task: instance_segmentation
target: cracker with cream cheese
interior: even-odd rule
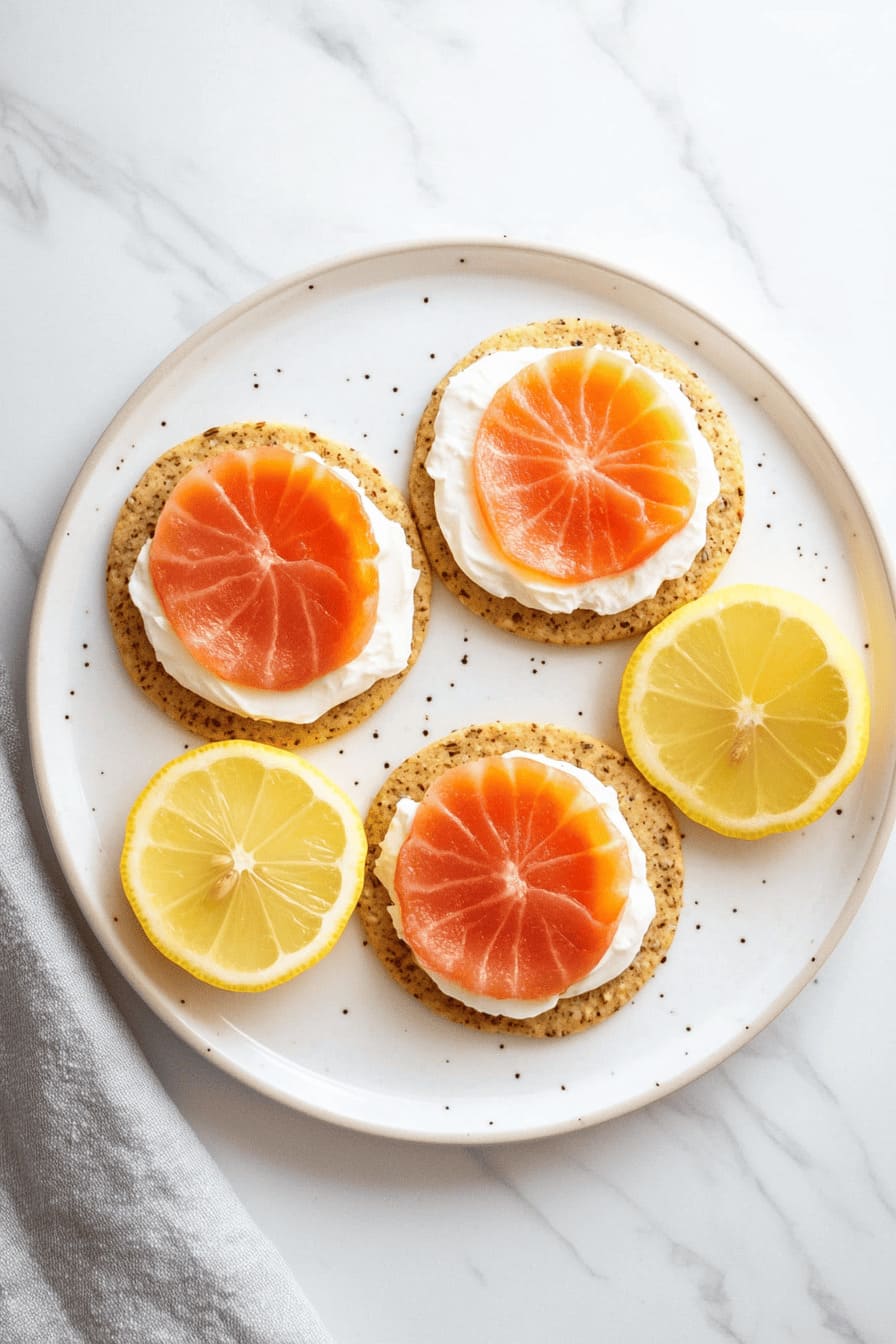
[[[106,573],[107,606],[114,637],[125,668],[138,687],[171,718],[191,732],[207,739],[246,738],[289,749],[311,746],[349,730],[372,714],[393,694],[420,653],[429,618],[431,582],[427,559],[404,496],[377,468],[352,448],[329,441],[309,429],[261,421],[213,427],[167,451],[149,467],[127,498],[119,514],[109,548]],[[412,647],[407,667],[401,672],[375,682],[370,688],[325,712],[311,723],[298,724],[249,718],[219,707],[181,685],[163,669],[146,635],[142,617],[129,595],[128,582],[143,544],[150,538],[169,493],[186,472],[215,453],[277,444],[301,452],[316,452],[327,464],[350,471],[375,507],[402,526],[419,576],[415,587]]]
[[[358,909],[368,943],[392,978],[410,995],[431,1010],[459,1024],[482,1031],[544,1038],[565,1036],[595,1025],[624,1005],[647,983],[668,953],[677,925],[683,894],[683,862],[679,829],[668,803],[623,756],[602,741],[559,726],[530,723],[493,723],[466,727],[424,748],[393,771],[373,800],[366,823],[369,846],[366,877]],[[630,967],[601,987],[558,1002],[555,1007],[533,1018],[519,1019],[479,1012],[444,994],[415,960],[409,947],[398,938],[389,911],[389,895],[373,872],[379,849],[397,804],[403,797],[420,801],[431,781],[455,764],[516,749],[567,761],[590,772],[617,791],[621,810],[647,858],[647,876],[656,901],[656,914]]]
[[[497,626],[525,638],[558,644],[593,645],[645,633],[678,606],[700,595],[710,586],[728,559],[740,534],[744,505],[744,477],[742,459],[735,431],[719,402],[699,376],[676,355],[637,332],[618,326],[581,318],[559,318],[504,330],[482,341],[452,367],[435,388],[418,427],[409,478],[409,499],[420,535],[435,572],[464,605]],[[456,562],[436,517],[434,483],[426,471],[426,460],[435,436],[435,422],[448,380],[490,351],[535,347],[549,349],[581,345],[606,347],[627,352],[634,360],[677,383],[695,411],[699,428],[711,449],[720,482],[720,493],[708,510],[706,542],[685,575],[664,581],[655,594],[618,613],[607,614],[581,609],[566,613],[550,613],[526,606],[511,597],[496,597],[471,579]]]

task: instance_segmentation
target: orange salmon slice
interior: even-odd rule
[[[375,560],[378,548],[361,500],[351,486],[313,457],[274,446],[222,453],[191,469],[176,485],[162,510],[150,548],[150,574],[162,607],[180,641],[203,667],[225,681],[263,690],[293,691],[353,660],[367,643],[375,623],[379,585]]]
[[[684,526],[694,511],[697,488],[697,464],[685,423],[649,373],[615,351],[583,348],[558,351],[525,367],[499,389],[482,416],[473,447],[473,473],[476,498],[494,546],[507,562],[535,577],[563,584],[575,584],[623,573],[644,562]]]
[[[405,940],[422,966],[473,993],[497,999],[540,1000],[560,994],[591,971],[610,945],[627,901],[632,873],[626,841],[592,794],[575,777],[550,764],[520,756],[491,756],[447,770],[427,790],[396,860],[395,889]]]

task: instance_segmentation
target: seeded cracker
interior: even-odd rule
[[[245,738],[289,749],[309,746],[330,739],[363,721],[391,696],[420,652],[429,617],[431,583],[428,564],[404,496],[369,462],[351,448],[328,441],[308,429],[261,422],[215,427],[170,449],[152,464],[125,501],[114,529],[107,560],[106,583],[108,609],[114,636],[126,669],[139,688],[162,710],[187,730],[207,739]],[[174,486],[189,469],[219,451],[275,445],[316,452],[326,463],[350,470],[380,512],[402,525],[413,554],[413,566],[420,572],[415,591],[413,639],[408,669],[376,682],[370,688],[305,725],[259,721],[224,710],[181,686],[160,665],[145,633],[141,615],[130,599],[127,584],[141,547],[152,534],[164,504]]]
[[[626,758],[599,740],[556,726],[495,723],[464,728],[430,745],[408,759],[390,775],[372,803],[366,823],[369,848],[365,880],[358,907],[368,943],[396,982],[428,1008],[458,1023],[482,1031],[538,1037],[562,1037],[594,1025],[620,1008],[650,979],[672,942],[682,901],[683,867],[680,834],[669,805]],[[374,875],[374,864],[396,806],[403,796],[419,801],[430,783],[452,765],[514,749],[544,754],[581,767],[616,789],[623,814],[647,857],[647,877],[658,908],[634,962],[615,979],[592,991],[558,1002],[556,1007],[532,1019],[520,1020],[477,1012],[442,993],[395,932],[390,915],[388,893]]]
[[[662,346],[624,327],[578,318],[559,318],[504,330],[482,341],[449,371],[434,390],[418,428],[409,479],[409,502],[432,566],[444,583],[469,609],[503,629],[532,640],[571,645],[593,645],[644,633],[676,608],[707,590],[735,548],[743,517],[744,481],[741,453],[733,427],[712,392],[684,362]],[[655,595],[618,614],[602,615],[581,609],[568,614],[545,613],[523,605],[512,598],[497,598],[472,581],[457,565],[436,520],[433,483],[424,466],[434,435],[434,423],[448,379],[489,351],[533,346],[547,349],[575,345],[600,345],[629,352],[634,360],[676,381],[693,406],[701,431],[712,449],[721,486],[719,496],[708,511],[706,544],[685,576],[664,582]]]

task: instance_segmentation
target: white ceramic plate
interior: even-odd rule
[[[625,1009],[594,1029],[561,1041],[530,1041],[477,1033],[432,1016],[394,984],[364,944],[355,920],[331,956],[298,980],[259,996],[232,995],[203,986],[162,958],[145,940],[122,895],[116,869],[127,811],[147,778],[193,742],[141,696],[119,664],[104,610],[104,564],[108,539],[125,494],[161,451],[215,423],[262,419],[304,423],[364,451],[400,486],[405,483],[415,427],[436,378],[482,337],[502,327],[572,313],[635,326],[689,359],[720,396],[741,436],[748,480],[743,536],[720,582],[774,582],[797,590],[826,606],[866,655],[875,703],[893,704],[896,660],[893,592],[884,556],[865,507],[829,441],[805,408],[762,361],[708,317],[645,281],[588,259],[519,245],[437,243],[348,258],[274,285],[224,314],[176,350],[127,402],[89,457],[68,498],[49,549],[34,613],[29,675],[30,737],[42,801],[58,857],[88,922],[117,966],[161,1017],[198,1050],[254,1088],[320,1117],[383,1134],[440,1141],[505,1140],[574,1129],[634,1109],[694,1078],[732,1053],[795,996],[842,935],[870,881],[893,817],[894,746],[879,712],[865,769],[836,807],[808,831],[751,843],[730,842],[685,822],[686,904],[668,961]],[[513,638],[476,619],[436,584],[428,639],[418,663],[398,692],[372,720],[309,755],[352,794],[363,812],[390,767],[438,736],[466,723],[497,719],[555,721],[619,744],[615,697],[631,644],[591,650],[558,649]]]

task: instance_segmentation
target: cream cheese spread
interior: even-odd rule
[[[719,493],[720,485],[711,448],[701,432],[692,406],[676,382],[640,364],[638,368],[655,382],[659,396],[680,418],[694,453],[697,484],[694,510],[685,525],[650,557],[628,571],[575,584],[553,582],[515,569],[495,547],[477,501],[473,475],[474,444],[481,417],[498,390],[521,370],[557,351],[534,347],[489,352],[448,380],[434,425],[434,439],[426,460],[426,469],[435,485],[435,507],[438,523],[457,564],[476,583],[496,597],[511,597],[531,608],[558,614],[583,609],[605,614],[618,613],[655,594],[663,581],[685,574],[706,542],[706,510]],[[592,347],[634,369],[636,363],[627,352]]]
[[[639,950],[644,936],[656,913],[655,899],[646,877],[646,859],[620,809],[616,791],[598,780],[589,772],[565,762],[534,753],[510,751],[507,756],[520,756],[543,762],[568,773],[578,780],[598,802],[625,840],[632,872],[629,896],[611,945],[590,973],[570,986],[561,995],[541,1000],[498,999],[477,995],[423,967],[444,993],[477,1011],[521,1019],[535,1016],[554,1007],[560,998],[567,998],[599,987],[617,976],[631,964]],[[395,872],[399,851],[410,831],[418,804],[404,797],[399,801],[374,866],[375,875],[385,888],[392,902],[389,912],[398,935],[403,941],[403,928],[395,891]]]
[[[375,625],[366,645],[355,659],[300,688],[283,691],[253,688],[225,681],[202,666],[184,646],[165,615],[150,575],[150,540],[142,547],[129,581],[129,594],[142,616],[146,634],[162,667],[181,685],[222,708],[253,719],[293,723],[308,723],[384,678],[402,671],[409,661],[413,639],[414,591],[419,575],[412,562],[412,554],[401,524],[385,517],[367,497],[354,476],[345,469],[323,464],[356,491],[371,525],[378,550],[375,560],[379,579],[379,592]],[[308,455],[322,463],[317,453]]]

